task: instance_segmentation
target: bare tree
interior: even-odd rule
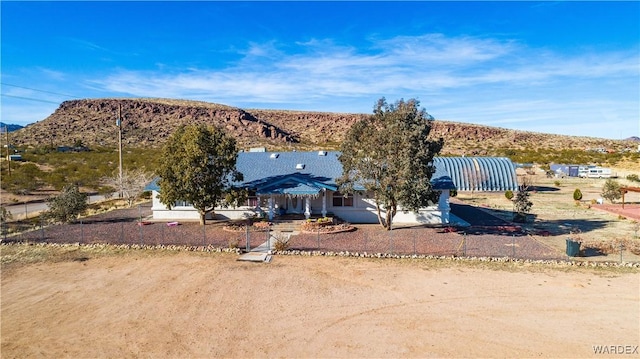
[[[131,207],[136,199],[143,193],[146,186],[151,180],[152,176],[148,173],[139,169],[134,170],[127,170],[123,171],[122,178],[121,180],[119,175],[105,179],[105,185],[115,188],[117,192],[122,193],[123,198],[127,201],[129,207]]]

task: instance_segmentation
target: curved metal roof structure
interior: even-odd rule
[[[505,157],[435,157],[434,162],[445,167],[458,191],[496,191],[517,190],[518,184],[514,165],[511,160]]]
[[[238,155],[236,167],[244,176],[244,186],[256,189],[258,193],[265,193],[300,195],[310,195],[319,193],[322,188],[335,190],[336,186],[335,179],[342,175],[342,166],[338,158],[340,152],[330,151],[318,152],[243,152]],[[514,165],[511,160],[505,157],[434,157],[434,163],[436,170],[431,179],[431,184],[435,190],[446,190],[455,188],[459,191],[496,191],[517,190],[518,184]],[[148,190],[159,190],[157,179],[144,189]]]

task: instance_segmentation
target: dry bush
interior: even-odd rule
[[[290,244],[289,241],[291,236],[280,233],[279,233],[275,235],[274,234],[275,241],[274,248],[275,250],[280,252],[285,251],[289,248]]]
[[[592,248],[590,249],[595,249],[605,254],[612,254],[619,253],[621,249],[626,250],[636,255],[640,255],[640,242],[636,239],[616,238],[611,240],[606,240],[590,241],[583,243],[585,249]]]

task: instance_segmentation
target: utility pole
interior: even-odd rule
[[[8,164],[8,176],[11,176],[11,167],[10,152],[9,135],[8,126],[5,125],[4,130],[5,128],[6,138],[6,143],[5,145],[7,149],[6,151],[7,155],[6,159]]]
[[[118,107],[118,114],[116,124],[118,128],[119,155],[119,197],[122,198],[123,196],[122,190],[123,176],[122,153],[122,131],[121,108],[121,104],[119,104]]]

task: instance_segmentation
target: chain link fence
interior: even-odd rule
[[[232,225],[228,222],[210,221],[204,226],[191,222],[159,222],[147,220],[151,213],[149,204],[134,208],[108,212],[77,220],[70,224],[47,225],[36,217],[27,223],[2,223],[1,233],[3,242],[78,243],[87,244],[98,243],[117,244],[207,246],[219,248],[237,248],[246,252],[264,244],[273,249],[277,242],[281,242],[278,250],[362,253],[376,254],[481,257],[504,257],[516,259],[547,260],[560,260],[568,258],[566,254],[545,245],[523,232],[512,232],[487,229],[477,230],[456,230],[452,228],[414,227],[400,227],[388,232],[375,225],[356,226],[353,231],[334,233],[324,233],[320,230],[305,232],[295,223],[275,224],[274,228],[267,226],[248,225],[242,222]],[[621,250],[619,255],[612,256],[612,260],[626,261]]]

